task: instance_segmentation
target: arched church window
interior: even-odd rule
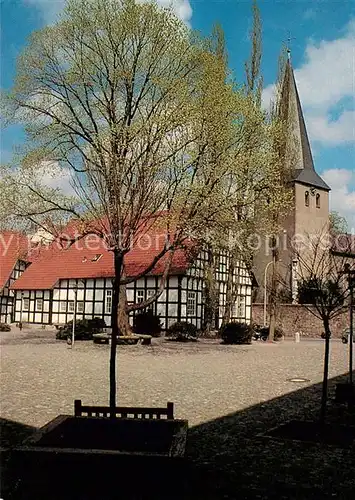
[[[308,208],[309,204],[309,191],[306,191],[305,194],[305,206],[307,206]]]
[[[316,194],[316,207],[319,208],[320,208],[320,194],[318,194],[320,193]]]

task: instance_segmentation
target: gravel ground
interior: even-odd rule
[[[226,499],[350,499],[355,498],[355,447],[343,449],[332,446],[273,440],[260,437],[266,430],[292,418],[316,419],[318,415],[322,374],[323,340],[304,340],[298,344],[288,341],[277,343],[254,343],[250,346],[223,346],[214,341],[202,341],[191,344],[168,343],[154,338],[152,346],[119,346],[118,351],[118,402],[124,405],[163,405],[168,401],[174,401],[176,417],[188,418],[190,427],[187,453],[189,468],[186,474],[177,473],[177,480],[163,493],[134,494],[133,490],[123,496],[127,499]],[[65,343],[54,340],[55,332],[32,332],[23,334],[21,339],[14,334],[1,335],[2,347],[1,367],[2,371],[1,411],[3,418],[38,427],[60,413],[73,413],[73,399],[79,398],[86,404],[107,404],[109,347],[79,341],[72,350]],[[75,496],[70,489],[63,495],[54,492],[48,497],[29,496],[26,490],[22,497],[11,496],[13,486],[3,493],[3,498],[38,498],[87,500],[97,498],[110,500],[121,498],[119,490],[102,494],[100,481],[95,485]],[[331,342],[330,390],[347,368],[347,347],[335,340]],[[329,420],[346,423],[355,423],[355,413],[329,405]],[[287,380],[292,377],[304,377],[310,381],[305,383],[294,383]],[[15,430],[18,436],[31,431],[31,427]]]
[[[117,359],[118,373],[118,403],[123,405],[162,406],[168,401],[174,401],[176,417],[188,419],[190,426],[202,423],[288,393],[305,386],[319,383],[322,378],[323,341],[304,340],[298,344],[291,341],[276,343],[255,342],[250,346],[224,346],[215,341],[208,340],[184,344],[167,342],[162,339],[153,339],[153,346],[119,346]],[[1,336],[2,341],[1,368],[2,373],[1,416],[29,425],[41,426],[60,413],[73,413],[73,399],[81,399],[84,404],[108,404],[108,376],[109,346],[95,345],[91,342],[77,342],[72,350],[65,342],[55,340],[55,332],[31,332],[20,339],[13,335]],[[330,377],[343,374],[347,367],[347,349],[338,341],[333,340],[331,349]],[[303,377],[310,380],[306,383],[294,383],[286,380],[292,377]]]

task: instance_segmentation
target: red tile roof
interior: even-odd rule
[[[59,279],[71,279],[109,277],[114,277],[113,253],[107,250],[103,241],[94,235],[90,235],[70,246],[68,249],[63,249],[61,244],[57,240],[47,247],[42,248],[36,258],[19,279],[10,287],[15,290],[52,289]],[[145,235],[125,256],[125,272],[127,277],[134,277],[147,268],[157,254],[163,249],[164,242],[164,233],[152,232]],[[181,274],[185,272],[192,257],[191,250],[180,250],[175,251],[171,267],[170,274]],[[164,256],[148,275],[163,275],[167,256]],[[96,255],[101,255],[97,261],[93,260]],[[192,249],[194,245],[190,242],[188,246]]]
[[[5,231],[0,233],[0,291],[4,288],[18,260],[22,260],[27,261],[28,259],[27,255],[29,243],[27,236],[22,233],[13,231]]]

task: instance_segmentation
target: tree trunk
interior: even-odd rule
[[[123,255],[118,249],[114,249],[114,266],[115,276],[113,280],[112,308],[111,317],[111,326],[112,330],[110,355],[109,376],[109,387],[110,417],[115,418],[116,396],[116,355],[117,337],[119,333],[118,318],[121,273],[123,262]]]
[[[210,247],[207,251],[208,253],[208,257],[207,266],[205,270],[205,278],[204,301],[204,311],[203,332],[208,335],[210,334],[214,320],[215,306],[215,277],[214,262],[213,253]]]
[[[329,364],[330,342],[330,338],[331,334],[329,322],[328,318],[324,318],[323,321],[325,332],[325,340],[324,363],[324,367],[322,388],[321,409],[320,418],[320,422],[322,426],[325,422],[326,414],[327,407],[328,391],[328,378]]]
[[[118,321],[119,335],[128,336],[132,334],[132,330],[131,326],[129,322],[129,315],[127,312],[127,301],[126,288],[125,284],[120,286],[119,296],[118,317]]]
[[[228,270],[228,274],[226,292],[226,302],[223,315],[222,322],[222,327],[230,321],[233,299],[235,295],[233,287],[234,264],[234,260],[232,256],[230,259],[230,264]]]
[[[269,327],[269,335],[268,340],[269,342],[274,340],[276,324],[276,305],[274,301],[272,301],[271,305],[270,303],[270,308]]]

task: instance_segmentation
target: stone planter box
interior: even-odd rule
[[[188,425],[186,420],[172,419],[95,418],[60,415],[30,436],[18,447],[14,449],[16,467],[22,488],[34,492],[51,491],[51,488],[62,489],[65,494],[67,486],[81,492],[87,487],[89,492],[98,489],[99,496],[103,494],[103,488],[117,487],[119,491],[143,488],[143,491],[160,488],[183,467]],[[164,476],[164,481],[157,482],[157,471]],[[140,478],[136,482],[131,479],[135,477]]]
[[[176,419],[171,420],[119,418],[120,419],[83,417],[60,415],[25,440],[20,448],[29,452],[38,453],[54,453],[59,454],[63,453],[78,454],[92,453],[96,454],[125,455],[172,457],[184,457],[187,432],[187,421]]]

